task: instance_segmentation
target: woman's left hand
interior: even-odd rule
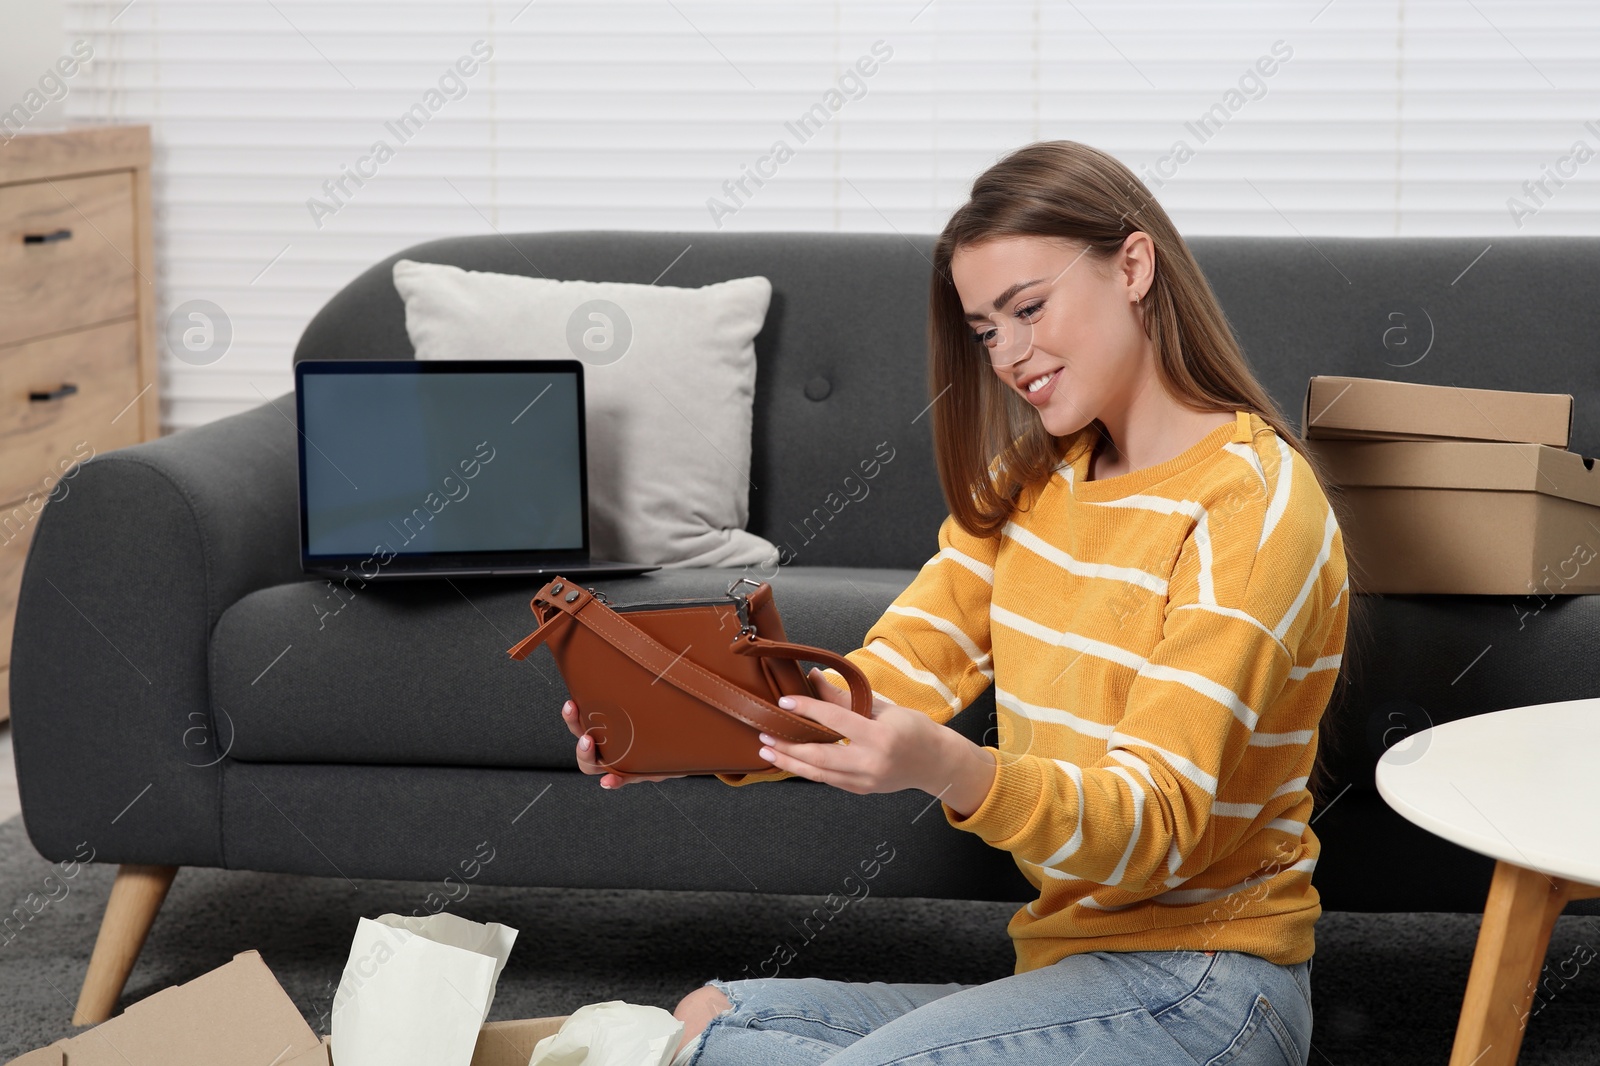
[[[960,734],[936,722],[922,712],[875,699],[870,720],[851,711],[850,696],[827,681],[820,670],[813,668],[809,675],[822,699],[801,696],[785,697],[794,704],[787,708],[841,734],[849,743],[794,742],[762,734],[763,751],[775,767],[856,794],[888,793],[915,787],[936,796],[953,790],[952,786],[966,781],[968,793],[983,767],[994,767],[989,755]],[[979,799],[987,792],[988,781],[984,779]]]

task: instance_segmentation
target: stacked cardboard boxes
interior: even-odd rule
[[[1301,419],[1306,445],[1321,461],[1344,501],[1341,519],[1352,589],[1357,592],[1513,595],[1551,595],[1600,592],[1600,474],[1592,460],[1567,450],[1574,401],[1570,395],[1481,390],[1351,377],[1312,376]]]

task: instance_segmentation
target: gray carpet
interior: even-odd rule
[[[567,1014],[587,1003],[616,999],[668,1008],[709,977],[742,978],[787,938],[799,953],[782,975],[854,980],[987,982],[1011,974],[1014,956],[1004,929],[1013,905],[872,897],[846,908],[807,944],[793,924],[821,902],[818,898],[699,892],[591,891],[474,887],[454,911],[473,920],[505,922],[521,930],[490,1015],[496,1019]],[[258,949],[315,1030],[327,1032],[327,1013],[358,917],[418,908],[432,886],[417,883],[344,880],[190,869],[181,870],[125,992],[123,1005],[222,964],[239,950]],[[1479,922],[1474,915],[1327,913],[1318,924],[1314,987],[1314,1064],[1438,1066],[1447,1060]],[[74,1032],[69,1021],[114,869],[88,866],[71,882],[67,896],[48,905],[0,949],[0,1062]],[[1529,1025],[1520,1061],[1528,1066],[1600,1064],[1600,966],[1588,965],[1551,997]],[[17,818],[0,825],[0,901],[9,912],[31,892],[61,896],[61,889],[44,881],[54,868],[33,851]],[[1550,974],[1582,944],[1600,950],[1600,916],[1566,915],[1559,919],[1547,959]]]

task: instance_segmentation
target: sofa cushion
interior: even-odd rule
[[[186,761],[203,766],[224,752],[241,761],[363,763],[573,769],[573,740],[558,713],[567,693],[547,646],[516,663],[504,652],[535,627],[528,601],[542,582],[493,580],[374,582],[345,591],[315,580],[278,585],[249,594],[224,612],[213,634],[210,657],[214,723],[185,734]],[[1594,695],[1573,656],[1600,624],[1600,597],[1418,596],[1355,596],[1346,653],[1354,657],[1331,702],[1324,757],[1335,781],[1372,794],[1374,762],[1386,747],[1407,742],[1421,728],[1501,708]],[[794,566],[780,568],[770,580],[790,639],[848,653],[916,575],[912,570]],[[675,569],[592,582],[618,602],[719,594],[741,572],[729,568]],[[993,687],[950,723],[973,741],[993,743]]]
[[[773,289],[767,277],[745,277],[695,288],[526,277],[402,259],[394,265],[394,284],[405,300],[406,325],[418,359],[582,359],[587,424],[590,526],[593,554],[599,558],[668,566],[721,567],[777,564],[777,547],[748,530],[752,412],[756,366],[754,339],[763,326]]]
[[[224,753],[234,760],[575,769],[574,738],[559,715],[567,692],[548,647],[542,645],[521,662],[510,659],[506,650],[536,627],[529,601],[543,580],[458,579],[351,582],[348,590],[320,580],[278,585],[246,595],[223,614],[212,636],[211,655],[213,726],[186,735],[187,760],[202,766]],[[859,647],[865,633],[913,578],[915,571],[783,567],[770,579],[789,639],[844,653]],[[745,572],[729,568],[681,568],[591,582],[618,603],[719,594]]]

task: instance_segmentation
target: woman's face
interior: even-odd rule
[[[1035,405],[1045,428],[1057,437],[1073,434],[1106,412],[1125,410],[1145,370],[1151,345],[1134,300],[1148,291],[1154,271],[1153,245],[1146,233],[1135,231],[1109,263],[1100,264],[1081,243],[1040,237],[1009,237],[957,248],[951,259],[951,274],[973,336],[973,358],[991,358],[993,370],[1002,383]],[[1028,385],[1043,382],[1031,393]]]

